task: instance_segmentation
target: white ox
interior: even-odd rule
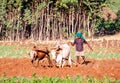
[[[72,62],[70,55],[70,46],[67,44],[60,44],[62,45],[58,45],[57,50],[52,50],[51,52],[52,56],[52,60],[53,58],[58,65],[56,66],[61,67],[63,67],[65,64],[67,59],[70,66],[71,67],[72,67],[71,63],[72,65],[71,60]]]

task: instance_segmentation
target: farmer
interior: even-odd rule
[[[93,50],[89,44],[88,43],[83,36],[81,32],[78,32],[75,34],[77,38],[75,38],[73,43],[71,43],[73,47],[75,44],[76,48],[76,53],[75,54],[76,58],[76,62],[77,64],[75,65],[80,64],[79,59],[79,57],[82,57],[83,61],[82,65],[83,64],[87,61],[85,61],[84,49],[83,45],[86,44],[87,44],[90,49]]]

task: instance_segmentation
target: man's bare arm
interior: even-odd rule
[[[90,43],[87,43],[87,44],[91,51],[92,50],[93,51],[92,47],[88,44]]]

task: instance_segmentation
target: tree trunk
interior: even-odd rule
[[[89,14],[87,17],[87,25],[88,37],[91,37],[91,33],[89,23],[90,25],[89,20]]]

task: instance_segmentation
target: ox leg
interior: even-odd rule
[[[57,67],[58,66],[59,68],[62,67],[63,60],[61,55],[58,55],[56,61],[58,63]]]
[[[37,68],[39,65],[39,63],[40,59],[38,59],[37,64]]]
[[[40,61],[42,62],[41,66],[43,67],[47,67],[45,65],[45,60],[46,58]]]
[[[34,55],[32,60],[31,61],[33,65],[34,61],[38,58],[35,56]]]
[[[39,66],[39,62],[40,60],[38,58],[38,62],[36,59],[33,64],[34,67],[38,67]],[[37,61],[37,62],[36,63],[36,61]]]
[[[59,62],[58,61],[56,66],[59,68],[62,67],[62,61],[61,59]]]
[[[66,60],[64,59],[62,59],[62,63],[60,64],[62,64],[62,68],[63,68],[66,62]]]
[[[47,57],[49,65],[49,67],[52,67],[52,65],[53,67],[52,62],[49,55]]]
[[[69,57],[68,60],[70,67],[72,67],[72,64],[71,57]]]
[[[35,60],[31,60],[32,65],[34,61]]]
[[[38,67],[39,63],[39,59],[37,62],[37,66],[35,63],[36,63],[36,60],[31,60],[32,63],[34,67]]]
[[[38,56],[35,56],[35,60],[39,59],[38,58]]]
[[[35,59],[33,58],[31,61],[31,62],[33,65],[34,67],[34,63]]]

